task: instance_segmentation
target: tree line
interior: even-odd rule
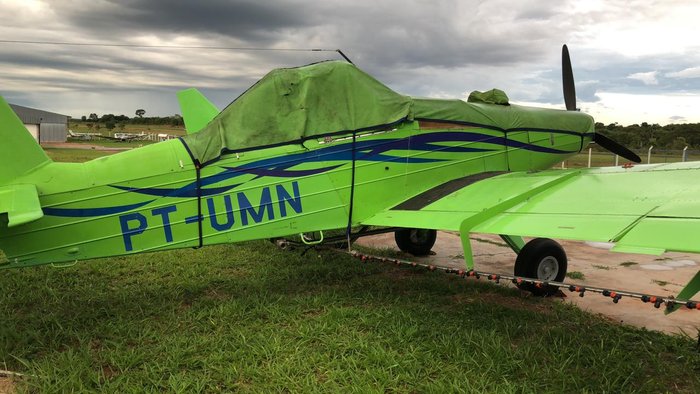
[[[598,122],[594,124],[596,131],[612,138],[623,145],[635,150],[646,149],[652,145],[658,149],[681,150],[687,146],[691,149],[700,149],[700,123],[670,124],[664,126],[644,122],[627,126],[622,126],[617,123],[605,124]],[[105,114],[99,117],[95,112],[81,117],[81,121],[85,123],[89,129],[105,127],[110,130],[117,128],[124,129],[126,124],[184,126],[183,118],[179,114],[163,117],[145,117],[146,110],[138,109],[135,113],[136,117],[131,118],[125,115]]]
[[[653,145],[656,149],[683,150],[687,145],[689,149],[700,149],[700,123],[672,124],[661,126],[657,124],[644,123],[625,126],[614,123],[607,125],[600,123],[595,124],[596,132],[599,132],[609,137],[633,150],[646,149]]]
[[[136,117],[130,118],[129,116],[123,115],[106,114],[99,116],[95,113],[92,113],[88,115],[84,115],[79,119],[90,129],[96,128],[99,129],[104,125],[104,127],[110,130],[117,128],[124,129],[126,124],[151,125],[160,125],[183,126],[184,122],[182,118],[179,114],[163,117],[145,117],[146,110],[139,109],[135,111]]]

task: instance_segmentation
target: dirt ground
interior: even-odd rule
[[[700,255],[683,253],[666,253],[661,256],[616,253],[608,251],[612,245],[566,241],[561,241],[568,257],[568,273],[577,272],[583,274],[584,279],[567,278],[565,282],[619,290],[625,290],[660,296],[676,295],[700,268]],[[700,329],[700,310],[690,310],[683,308],[669,315],[664,315],[663,306],[656,310],[652,304],[642,302],[635,298],[622,298],[617,305],[609,298],[597,293],[588,293],[582,298],[575,293],[564,290],[567,295],[563,302],[571,302],[588,311],[605,315],[611,320],[640,327],[671,333],[685,333],[693,338],[697,337]],[[516,255],[498,236],[479,234],[471,236],[476,269],[480,271],[512,275]],[[414,260],[436,265],[463,268],[464,264],[462,247],[458,235],[439,231],[434,255]],[[384,249],[389,248],[397,250],[392,233],[360,238],[357,244]],[[509,283],[503,285],[514,286]]]
[[[14,393],[15,391],[14,383],[13,378],[10,377],[0,376],[0,394],[7,394]]]

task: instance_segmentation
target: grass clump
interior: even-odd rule
[[[566,277],[576,280],[583,280],[585,279],[585,275],[582,272],[578,271],[571,271],[573,272],[568,272],[566,273]]]

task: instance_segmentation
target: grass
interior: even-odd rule
[[[336,391],[375,392],[595,392],[664,391],[697,392],[700,388],[700,356],[690,339],[616,325],[555,300],[522,298],[517,290],[440,273],[376,263],[362,263],[343,254],[282,252],[266,241],[97,260],[62,269],[42,267],[4,272],[0,280],[0,308],[4,320],[0,328],[0,360],[7,368],[29,375],[18,383],[21,389],[42,392],[98,391],[109,392],[223,392]]]
[[[603,270],[611,270],[611,267],[602,265],[592,264],[592,267]]]
[[[636,265],[638,265],[638,263],[636,262],[630,261],[626,261],[619,264],[621,266],[628,267]]]
[[[566,273],[566,277],[576,280],[585,280],[585,276],[582,272],[578,271],[572,271]]]
[[[83,162],[107,155],[117,153],[120,151],[103,151],[84,149],[61,149],[45,148],[44,150],[51,159],[58,162]]]
[[[663,287],[669,284],[669,282],[668,281],[658,280],[652,280],[652,283],[658,284],[659,286]]]
[[[105,139],[79,140],[81,139],[68,138],[68,142],[75,144],[96,145],[111,148],[134,148],[155,143],[158,141],[143,140],[125,141],[120,141]]]

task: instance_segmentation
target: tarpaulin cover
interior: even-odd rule
[[[413,98],[413,113],[416,120],[424,119],[462,122],[476,126],[482,126],[499,129],[506,131],[521,129],[540,129],[566,131],[583,130],[594,133],[594,125],[593,118],[589,115],[574,111],[569,111],[513,105],[505,105],[471,102],[455,99],[451,100],[439,99],[423,99]]]
[[[499,89],[493,89],[485,92],[475,91],[471,92],[468,98],[467,102],[476,102],[496,104],[505,105],[509,105],[509,100],[505,92]]]
[[[183,137],[194,157],[203,163],[216,159],[224,152],[299,140],[317,135],[371,128],[393,123],[410,117],[412,99],[393,91],[372,77],[351,64],[339,61],[329,61],[296,68],[278,69],[269,73],[233,102],[199,132]]]
[[[593,130],[593,122],[590,116],[576,112],[508,105],[505,93],[498,90],[477,94],[479,102],[466,102],[462,100],[420,99],[398,94],[353,65],[339,61],[330,61],[294,68],[273,70],[234,101],[200,131],[183,137],[193,156],[203,164],[218,158],[222,153],[303,140],[311,137],[338,132],[372,129],[404,120],[425,119],[462,122],[505,130],[524,128],[538,128],[554,130]]]

